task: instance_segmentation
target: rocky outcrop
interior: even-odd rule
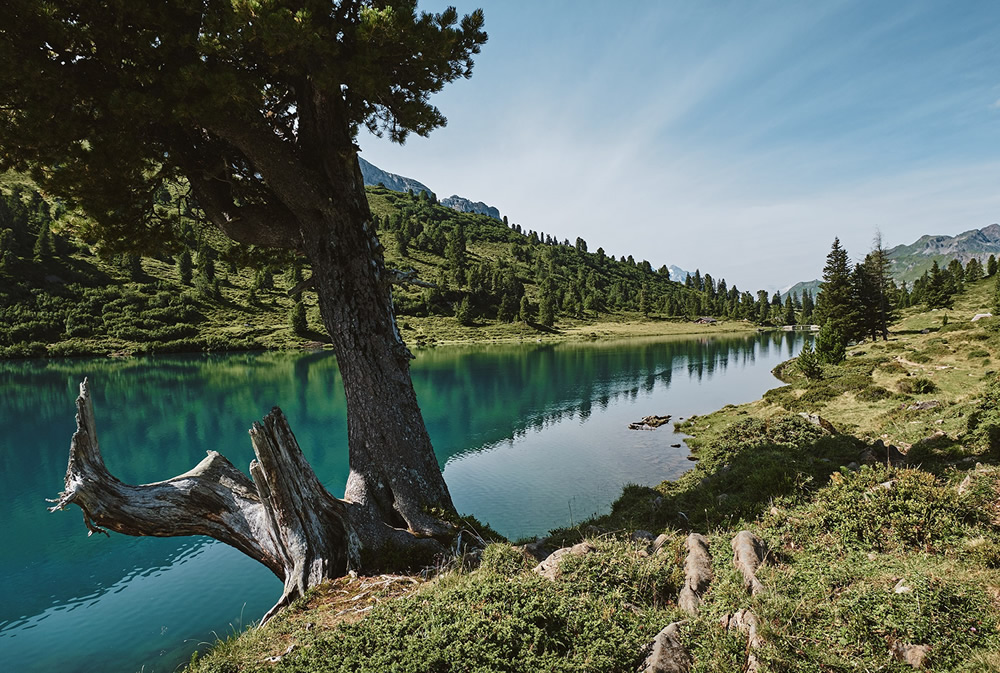
[[[760,670],[761,665],[757,653],[764,642],[759,634],[759,621],[755,614],[749,609],[742,609],[731,615],[724,616],[721,621],[724,628],[730,631],[735,631],[746,634],[748,639],[747,654],[747,661],[743,669],[744,673],[755,673]]]
[[[691,669],[692,663],[691,655],[681,642],[679,628],[684,622],[675,622],[670,624],[658,633],[650,645],[650,652],[637,669],[639,673],[686,673]]]
[[[685,582],[678,596],[678,607],[693,617],[697,616],[704,593],[713,579],[712,562],[707,541],[705,537],[697,533],[690,533],[685,543],[688,553],[684,562]]]
[[[802,412],[798,415],[810,423],[822,429],[831,434],[837,434],[835,427],[827,420],[816,414],[811,414],[806,412]]]
[[[892,652],[893,658],[901,662],[908,664],[915,669],[920,669],[925,668],[931,647],[927,645],[920,645],[906,644],[897,642],[892,647]]]
[[[596,547],[587,542],[582,542],[572,547],[567,547],[559,549],[553,552],[533,569],[535,573],[550,580],[554,581],[560,577],[560,564],[563,558],[567,556],[588,554],[596,551]]]
[[[768,553],[765,543],[758,537],[747,530],[743,530],[734,537],[731,544],[734,553],[733,560],[734,566],[742,573],[745,588],[754,596],[765,589],[756,576],[757,569],[764,563]]]
[[[362,158],[358,157],[360,167],[365,185],[375,186],[381,185],[391,190],[401,192],[413,191],[414,194],[418,194],[422,191],[430,195],[434,195],[430,189],[416,180],[385,171],[368,162]]]
[[[500,220],[501,216],[500,212],[496,207],[490,206],[482,202],[475,202],[457,195],[453,195],[440,201],[441,205],[460,212],[479,214],[488,216],[495,219]]]

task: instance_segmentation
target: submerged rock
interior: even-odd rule
[[[652,430],[670,422],[671,416],[669,415],[663,416],[651,415],[643,418],[640,421],[628,424],[628,428],[634,430]]]

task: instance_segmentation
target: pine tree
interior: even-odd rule
[[[845,341],[855,333],[858,320],[854,300],[848,256],[846,250],[840,246],[839,238],[835,238],[827,258],[813,319],[816,323],[824,325],[828,322],[832,322],[831,330],[842,335]]]
[[[468,296],[466,296],[457,304],[455,315],[461,325],[465,326],[469,326],[473,325],[473,321],[472,312]]]
[[[929,308],[950,308],[952,304],[953,285],[948,273],[940,268],[937,261],[935,260],[930,271],[927,275],[925,284],[922,290],[922,298]]]
[[[991,254],[988,259],[987,263],[986,272],[987,276],[992,276],[996,274],[997,270],[997,259],[995,255]]]
[[[802,316],[801,316],[803,324],[811,324],[810,322],[813,318],[815,306],[812,293],[808,290],[804,290],[802,296]]]
[[[34,245],[33,252],[34,261],[37,262],[55,257],[55,242],[48,221],[43,221],[39,228],[39,232]]]
[[[788,325],[794,325],[796,321],[794,303],[791,294],[787,294],[785,300],[784,307],[783,324]]]
[[[185,248],[181,253],[177,259],[177,267],[181,283],[187,285],[191,285],[193,270],[193,263],[191,255],[189,251]]]
[[[797,359],[796,366],[801,373],[808,379],[818,379],[822,378],[822,368],[818,357],[814,351],[812,345],[806,341],[800,354]]]
[[[303,336],[307,334],[308,330],[307,318],[305,304],[300,300],[295,302],[289,314],[289,320],[291,328],[296,335]]]
[[[535,314],[534,308],[526,294],[521,299],[519,309],[519,319],[523,322],[527,324],[531,323],[534,320]]]
[[[838,364],[846,358],[846,348],[847,338],[833,318],[829,318],[824,324],[815,338],[815,353],[820,362],[831,364]]]
[[[881,336],[883,340],[888,340],[888,326],[896,317],[894,304],[895,288],[890,271],[890,260],[887,252],[882,245],[881,234],[876,234],[872,251],[867,255],[863,264],[856,269],[856,295],[857,309],[860,317],[859,336],[866,334],[874,341]]]
[[[518,312],[518,304],[516,296],[510,292],[506,292],[502,295],[496,318],[501,322],[512,322],[516,319]]]
[[[543,298],[541,304],[539,318],[539,322],[546,327],[552,327],[555,322],[555,309],[554,302],[551,295],[546,294]]]

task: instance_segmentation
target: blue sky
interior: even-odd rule
[[[426,138],[413,137],[403,146],[366,136],[360,139],[364,158],[384,169],[423,181],[441,197],[455,194],[497,206],[513,222],[563,238],[584,237],[591,248],[710,273],[744,289],[777,288],[818,276],[834,236],[839,236],[854,260],[863,258],[878,230],[887,246],[910,243],[924,233],[951,235],[1000,221],[1000,2],[881,2],[660,1],[619,3],[587,1],[458,0],[460,13],[483,7],[490,39],[477,59],[473,77],[447,86],[434,100],[450,122]],[[421,10],[440,11],[447,3],[421,2]]]

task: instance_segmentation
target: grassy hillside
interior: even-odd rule
[[[0,184],[0,357],[22,357],[286,348],[327,341],[312,292],[301,293],[307,325],[294,331],[290,317],[296,302],[287,291],[311,271],[293,258],[278,259],[224,242],[211,228],[199,225],[198,212],[177,193],[164,194],[162,208],[174,219],[175,235],[185,244],[152,256],[102,254],[99,244],[89,240],[86,219],[38,193],[22,176],[7,174]],[[689,318],[702,310],[703,294],[673,282],[646,263],[604,257],[602,252],[588,253],[578,245],[544,244],[489,217],[455,212],[422,198],[373,187],[368,193],[389,267],[416,271],[419,279],[437,286],[398,286],[394,293],[404,339],[413,346],[454,341],[538,338],[623,332],[622,323],[658,323],[654,333],[689,330]],[[458,260],[448,245],[461,231],[463,242]],[[183,247],[195,250],[184,271]]]
[[[609,515],[552,534],[541,544],[549,550],[587,540],[595,550],[566,559],[555,582],[531,572],[535,560],[507,544],[488,545],[477,568],[471,558],[457,559],[428,581],[423,577],[348,578],[317,590],[265,627],[225,641],[191,668],[196,672],[259,671],[634,671],[645,655],[643,647],[667,624],[680,620],[680,640],[691,656],[693,671],[741,670],[747,662],[747,635],[721,627],[720,620],[744,608],[758,617],[760,644],[753,651],[761,671],[908,671],[905,652],[923,654],[925,669],[939,671],[1000,671],[1000,379],[993,370],[1000,353],[1000,318],[970,323],[971,316],[991,306],[992,279],[969,285],[949,312],[907,310],[887,341],[853,346],[844,364],[825,367],[822,380],[801,378],[791,361],[778,369],[787,383],[755,402],[687,420],[681,425],[698,460],[691,472],[655,488],[628,487]],[[684,538],[691,530],[707,536],[714,574],[696,618],[679,610],[676,597],[684,581]],[[752,596],[732,562],[731,539],[741,530],[753,531],[770,550],[757,575],[765,590]],[[634,532],[641,529],[666,536],[659,552]],[[822,417],[819,426],[800,416],[800,412]]]

